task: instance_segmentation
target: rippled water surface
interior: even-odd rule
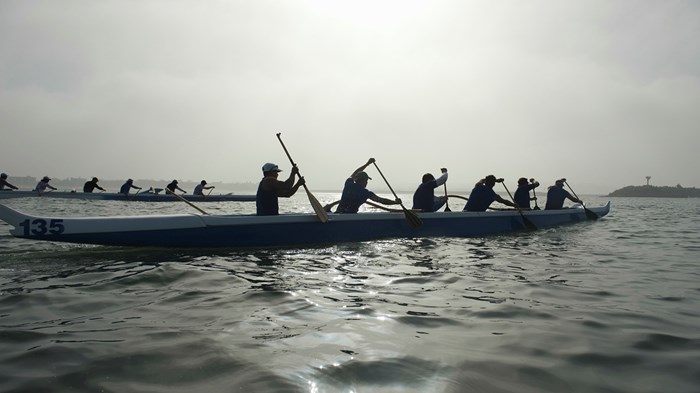
[[[400,239],[310,248],[239,250],[140,249],[59,244],[11,238],[4,223],[0,229],[0,392],[219,392],[232,391],[259,392],[700,392],[700,199],[615,199],[610,215],[601,220],[549,230],[475,239]],[[188,205],[36,199],[16,199],[5,203],[26,212],[61,215],[95,215],[194,212]],[[210,213],[252,213],[252,203],[201,204]],[[304,194],[286,202],[282,209],[311,211]],[[603,204],[607,198],[588,197],[589,205]],[[338,195],[320,194],[323,203],[331,201]]]

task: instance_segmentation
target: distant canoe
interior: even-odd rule
[[[549,228],[582,221],[603,217],[608,214],[610,207],[609,201],[605,206],[589,208],[587,213],[581,206],[559,210],[466,212],[462,211],[452,212],[418,213],[423,223],[417,228],[410,225],[402,213],[385,213],[329,214],[328,222],[322,223],[315,214],[288,214],[273,216],[235,215],[197,215],[193,214],[93,217],[44,217],[29,215],[0,204],[0,219],[11,225],[10,233],[14,236],[27,239],[101,245],[151,247],[229,247],[236,248],[322,245],[392,238],[463,237],[479,237],[488,235],[503,234],[526,230],[524,217],[537,228]]]
[[[181,201],[176,196],[169,194],[148,192],[132,193],[127,196],[119,193],[99,192],[88,193],[80,192],[54,191],[45,192],[41,196],[35,191],[16,191],[2,190],[0,193],[0,199],[32,197],[74,199],[97,200],[116,200],[127,201],[150,202],[174,202]],[[224,202],[228,201],[245,202],[255,201],[256,195],[218,194],[203,195],[181,194],[177,194],[189,201],[196,202]]]

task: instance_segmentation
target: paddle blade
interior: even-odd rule
[[[404,207],[403,210],[406,218],[409,223],[413,228],[417,228],[421,226],[423,222],[421,218],[419,217],[413,212],[409,210]]]
[[[596,220],[599,218],[597,214],[584,206],[584,210],[588,219]]]
[[[306,193],[311,205],[319,219],[322,223],[326,223],[328,220],[328,215],[324,208],[317,199],[313,195],[305,185]]]
[[[521,215],[526,228],[529,230],[536,230],[538,229],[536,225],[530,220],[521,212]]]

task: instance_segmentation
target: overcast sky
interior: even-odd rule
[[[0,2],[0,170],[14,176],[181,179],[233,182],[259,181],[262,163],[275,162],[288,173],[290,164],[274,134],[279,132],[311,189],[340,189],[347,175],[372,156],[394,188],[414,189],[424,172],[439,173],[440,166],[450,169],[449,188],[470,189],[475,181],[490,173],[506,178],[514,190],[517,177],[537,177],[545,186],[562,176],[580,193],[606,193],[622,186],[645,183],[647,174],[655,185],[700,186],[698,150],[700,141],[700,2],[631,0],[531,1],[387,1],[255,0],[243,1],[20,0]],[[383,181],[372,167],[370,189],[382,189]]]

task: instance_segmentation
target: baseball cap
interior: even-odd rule
[[[370,178],[367,173],[363,171],[361,171],[355,175],[355,179],[356,181],[371,180],[371,176]]]
[[[265,163],[262,168],[263,173],[272,172],[280,172],[282,171],[276,164],[272,163]]]

